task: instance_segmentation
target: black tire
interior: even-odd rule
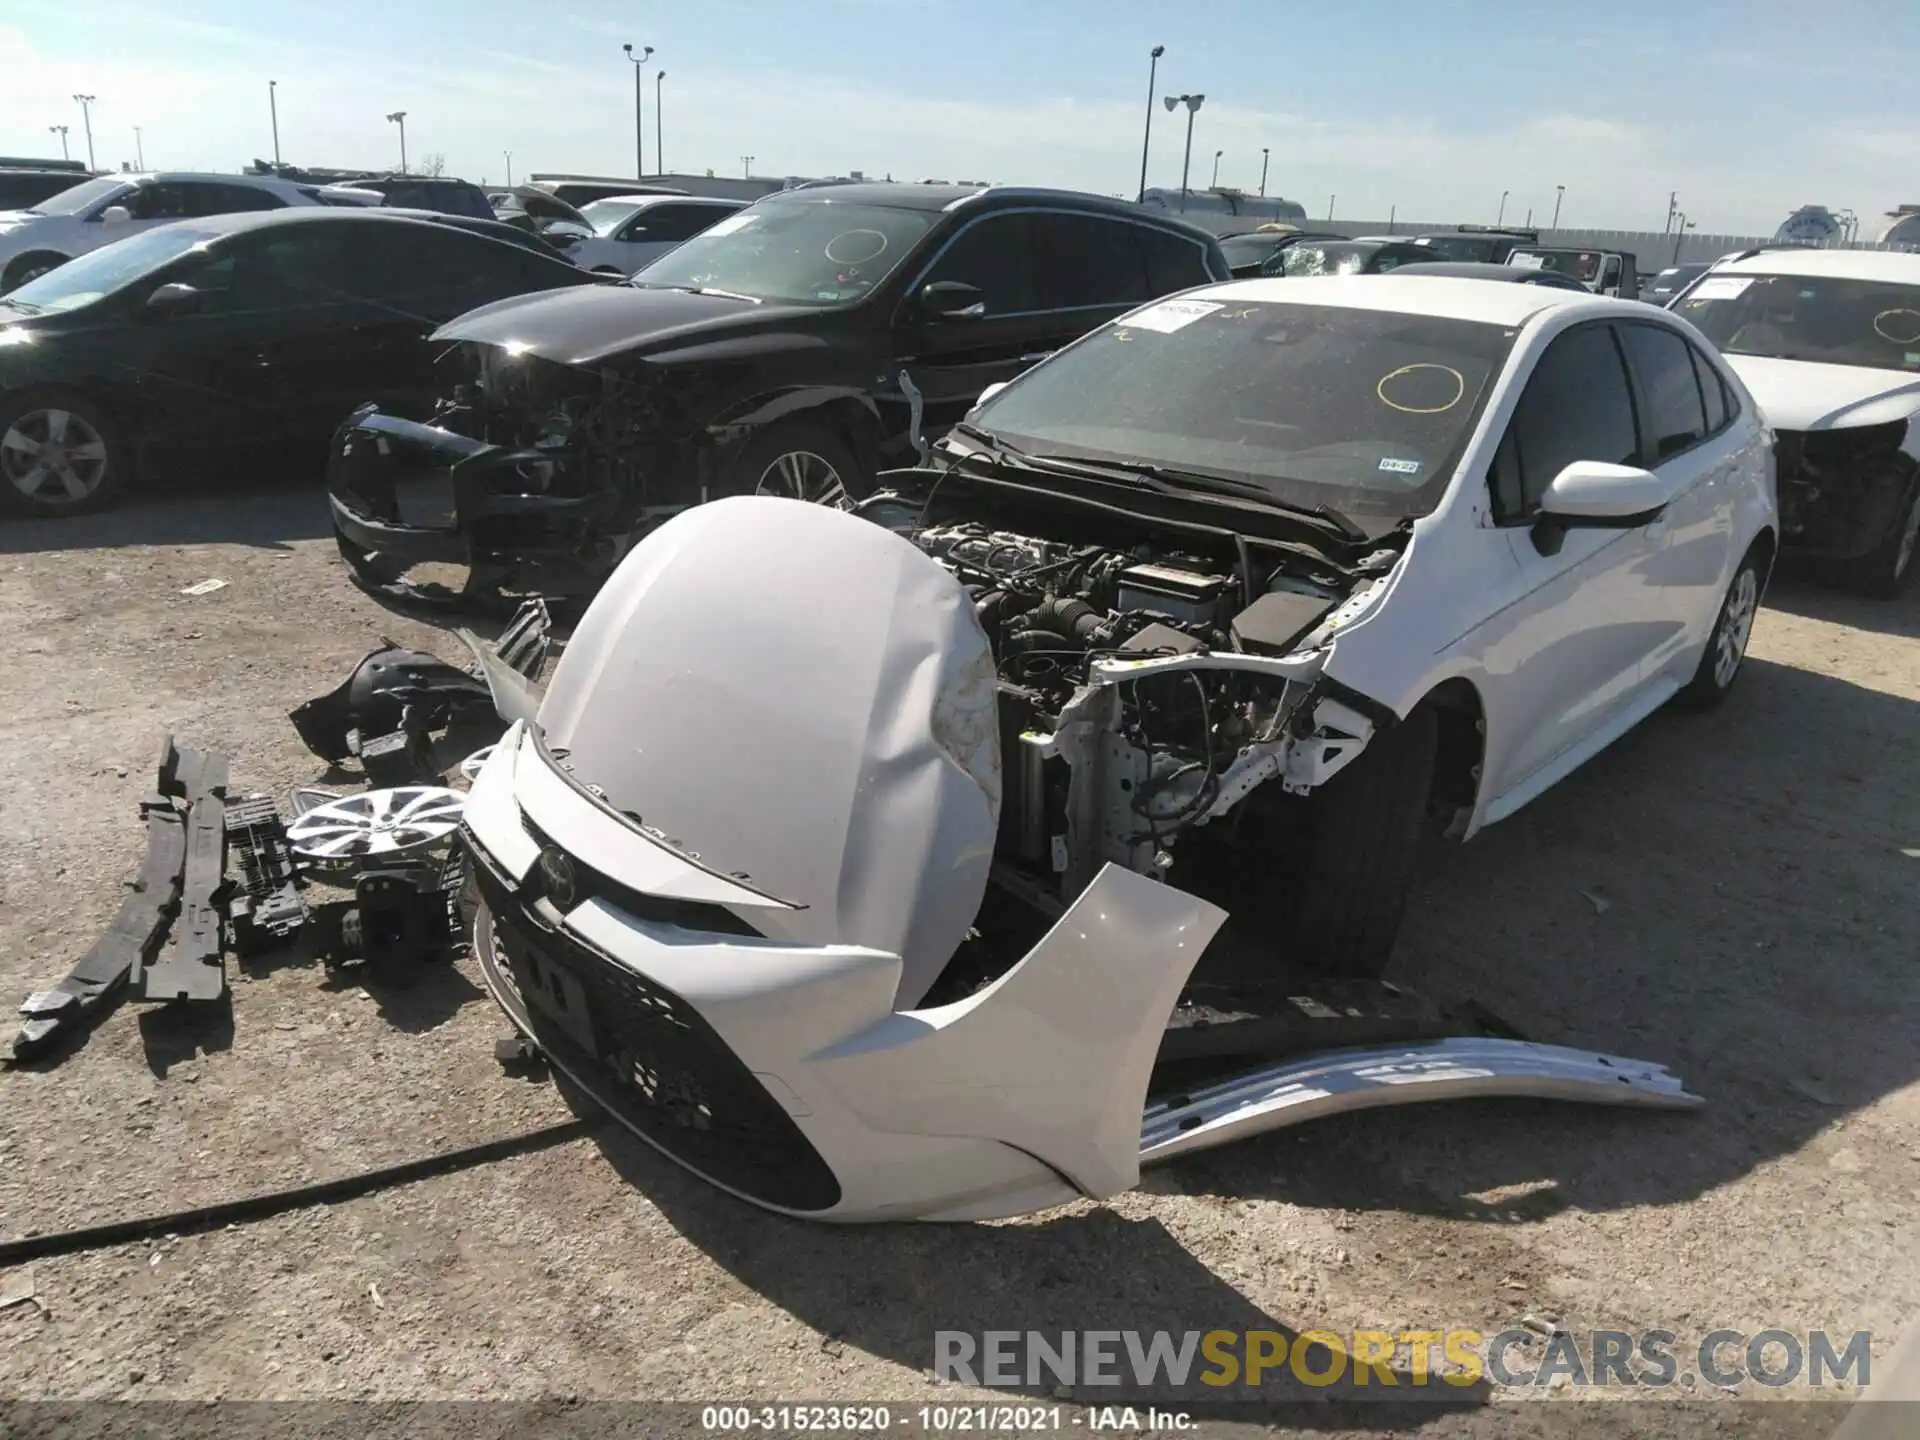
[[[1432,707],[1422,705],[1399,723],[1377,732],[1354,761],[1302,801],[1297,872],[1287,880],[1295,896],[1282,932],[1274,936],[1275,949],[1288,960],[1317,973],[1367,979],[1378,977],[1387,966],[1400,927],[1417,862],[1438,752],[1439,723]]]
[[[1730,582],[1707,645],[1693,678],[1675,695],[1675,703],[1684,710],[1703,711],[1716,707],[1726,699],[1743,668],[1753,622],[1765,587],[1767,566],[1761,545],[1757,543],[1745,555]]]
[[[51,517],[84,513],[105,506],[126,483],[134,465],[134,455],[121,427],[106,409],[81,394],[57,389],[38,389],[0,397],[0,511],[32,517]],[[38,455],[22,446],[52,442],[54,425],[61,428],[66,469],[49,474],[35,469]],[[85,490],[75,495],[64,476],[71,475]],[[92,461],[96,443],[100,457],[97,465]],[[69,417],[64,423],[52,419],[61,413]],[[64,439],[70,435],[87,437],[79,440]]]
[[[7,293],[56,268],[65,263],[69,257],[53,252],[31,252],[15,257],[0,274],[0,294]]]
[[[1920,551],[1920,483],[1912,487],[1889,530],[1869,554],[1844,568],[1843,583],[1860,594],[1875,599],[1896,599],[1902,594],[1911,580]]]
[[[727,494],[771,494],[826,503],[844,503],[866,496],[872,483],[847,440],[826,425],[816,421],[797,420],[774,424],[752,439],[731,464],[725,489]],[[830,481],[819,468],[821,464],[833,473]],[[836,487],[840,500],[832,499]]]

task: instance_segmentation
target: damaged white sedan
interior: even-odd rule
[[[475,779],[465,829],[480,897],[474,944],[495,997],[542,1050],[640,1135],[713,1182],[766,1207],[825,1219],[984,1218],[1127,1188],[1144,1162],[1334,1110],[1464,1094],[1526,1094],[1656,1106],[1695,1103],[1660,1067],[1473,1032],[1376,979],[1393,948],[1423,823],[1436,818],[1460,838],[1513,812],[1670,698],[1711,706],[1734,685],[1778,534],[1769,438],[1740,382],[1684,322],[1637,304],[1493,282],[1387,276],[1232,283],[1156,303],[1086,337],[988,398],[930,458],[848,512],[762,496],[719,500],[672,518],[638,544],[584,615],[545,694],[505,706],[519,718]],[[1311,1040],[1314,1013],[1336,1020],[1337,1054]]]

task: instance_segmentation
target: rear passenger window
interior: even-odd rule
[[[1151,298],[1145,257],[1137,239],[1140,227],[1094,216],[1051,213],[1030,218],[1038,252],[1038,308],[1049,310],[1131,306]]]
[[[1147,225],[1137,225],[1133,227],[1145,257],[1149,298],[1156,297],[1211,282],[1214,278],[1207,270],[1205,252],[1199,244],[1171,232]]]
[[[1654,325],[1630,324],[1623,327],[1623,339],[1647,409],[1642,417],[1643,463],[1652,467],[1692,447],[1704,438],[1708,429],[1700,387],[1687,342],[1679,334]]]
[[[1708,435],[1716,434],[1728,424],[1731,408],[1724,384],[1716,369],[1695,347],[1688,346],[1701,389],[1705,408]]]
[[[1568,465],[1579,460],[1628,465],[1636,463],[1638,447],[1634,413],[1622,357],[1609,329],[1602,324],[1574,328],[1553,341],[1534,368],[1489,475],[1497,519],[1513,521],[1531,516],[1547,486]]]

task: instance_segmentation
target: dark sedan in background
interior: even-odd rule
[[[437,326],[475,307],[515,296],[596,282],[574,266],[501,240],[388,212],[315,207],[217,217],[158,227],[82,256],[0,299],[0,508],[31,515],[70,513],[98,506],[138,477],[278,442],[308,442],[317,468],[326,438],[345,415],[369,400],[404,415],[431,407],[434,351],[427,338]]]
[[[1433,261],[1433,252],[1410,242],[1365,239],[1341,240],[1296,244],[1282,250],[1268,261],[1261,273],[1267,276],[1306,276],[1385,273],[1404,265]]]
[[[1572,277],[1558,271],[1521,265],[1483,263],[1460,261],[1426,261],[1399,265],[1395,274],[1474,279],[1523,284],[1588,293],[1588,288]]]
[[[1261,230],[1221,237],[1221,247],[1233,278],[1252,278],[1266,272],[1266,267],[1279,253],[1296,244],[1317,241],[1339,241],[1347,238],[1336,233]]]

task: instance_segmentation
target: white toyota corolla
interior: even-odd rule
[[[640,1134],[716,1183],[772,1208],[830,1218],[985,1216],[1125,1188],[1145,1161],[1300,1118],[1302,1099],[1337,1107],[1486,1090],[1678,1104],[1670,1081],[1624,1062],[1563,1051],[1411,1053],[1148,1096],[1170,1011],[1184,993],[1298,994],[1302,975],[1377,976],[1394,944],[1422,825],[1435,819],[1461,839],[1517,810],[1668,700],[1711,707],[1736,680],[1778,538],[1770,436],[1737,376],[1689,324],[1636,303],[1488,281],[1383,276],[1241,281],[1161,300],[1091,334],[987,397],[929,458],[847,512],[765,497],[722,498],[666,521],[627,557],[581,621],[545,694],[506,703],[519,718],[474,782],[465,833],[482,899],[474,940],[490,985],[518,1026]],[[942,358],[908,363],[911,390],[937,396]]]

